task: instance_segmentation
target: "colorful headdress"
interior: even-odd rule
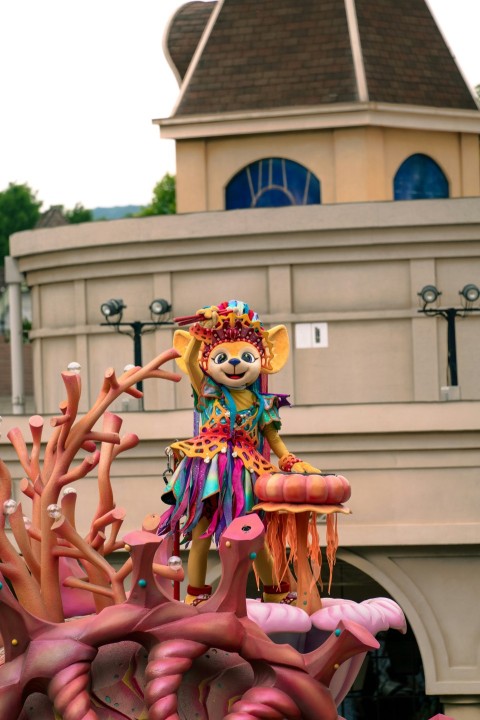
[[[261,323],[257,314],[245,303],[235,300],[231,300],[217,305],[218,321],[210,327],[205,327],[204,323],[197,322],[190,327],[190,334],[202,342],[199,358],[202,367],[206,372],[209,356],[214,347],[225,342],[245,341],[256,347],[260,354],[262,368],[267,370],[271,369],[271,359],[273,351],[273,345],[268,337],[268,332]]]

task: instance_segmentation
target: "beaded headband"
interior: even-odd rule
[[[273,353],[273,345],[268,338],[268,333],[263,326],[258,317],[246,304],[239,301],[224,302],[218,306],[218,321],[212,328],[205,328],[201,323],[196,323],[190,327],[190,334],[202,342],[199,354],[199,361],[202,368],[206,372],[210,354],[214,347],[222,343],[229,342],[244,341],[256,347],[261,357],[261,367],[267,370],[271,369],[271,357]]]

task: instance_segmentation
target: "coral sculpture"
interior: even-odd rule
[[[322,609],[310,616],[299,608],[246,601],[246,581],[253,561],[264,544],[265,526],[256,513],[235,519],[223,533],[219,544],[222,572],[220,584],[209,600],[195,607],[173,599],[172,581],[183,575],[178,558],[170,558],[171,541],[143,528],[117,540],[125,512],[115,507],[110,479],[110,466],[117,454],[137,444],[135,435],[119,436],[121,419],[107,410],[122,391],[138,397],[134,384],[151,377],[176,381],[180,377],[160,368],[177,354],[172,349],[142,368],[132,368],[117,379],[112,369],[107,370],[99,397],[90,411],[77,420],[81,377],[71,372],[61,374],[68,394],[60,415],[52,420],[53,431],[41,458],[42,417],[30,418],[32,441],[30,453],[18,428],[8,432],[26,475],[20,488],[32,501],[32,521],[24,517],[20,504],[11,499],[11,477],[5,465],[1,465],[0,496],[5,512],[0,518],[0,628],[4,644],[4,658],[0,662],[0,717],[10,720],[121,720],[260,720],[337,720],[337,706],[355,675],[355,658],[379,646],[370,630],[403,624],[398,606],[378,606],[376,626],[371,609],[338,608],[326,600]],[[87,537],[81,537],[75,527],[75,491],[65,488],[98,466],[99,501]],[[104,556],[122,546],[130,552],[129,560],[117,571]],[[303,638],[303,648],[271,640],[279,629]],[[10,540],[5,527],[7,517],[19,551]],[[82,448],[91,454],[71,467]],[[127,593],[123,583],[130,574],[131,590]],[[309,637],[311,648],[302,652]],[[102,430],[93,427],[103,420]]]

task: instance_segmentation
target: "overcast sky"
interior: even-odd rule
[[[163,55],[162,42],[165,25],[172,14],[185,0],[77,0],[3,0],[0,4],[0,66],[2,75],[0,125],[0,191],[10,182],[29,183],[44,203],[43,210],[56,203],[71,209],[78,201],[88,207],[149,203],[154,184],[168,171],[175,172],[173,141],[161,140],[158,127],[151,124],[151,119],[169,116],[178,93],[177,83]],[[480,84],[480,0],[427,0],[470,86]]]

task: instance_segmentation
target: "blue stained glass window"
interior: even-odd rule
[[[447,178],[440,167],[433,159],[426,155],[422,154],[414,154],[405,160],[399,168],[394,179],[394,200],[401,200],[427,199],[440,198],[449,198],[449,186]]]
[[[291,205],[296,203],[292,202],[292,196],[282,189],[273,187],[274,188],[268,188],[259,195],[256,202],[255,207],[278,207]]]
[[[289,205],[321,204],[321,191],[319,179],[304,166],[291,160],[283,158],[266,158],[250,164],[237,173],[226,186],[226,210],[259,207],[279,207]]]

